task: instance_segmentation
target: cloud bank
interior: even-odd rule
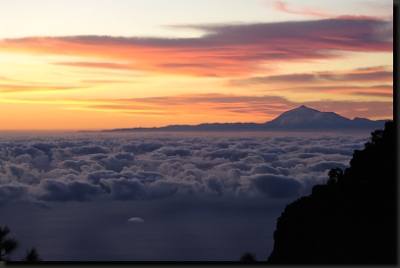
[[[4,225],[9,225],[21,245],[34,245],[44,260],[109,261],[175,261],[214,260],[229,261],[236,260],[246,251],[254,252],[260,260],[266,260],[273,247],[272,236],[276,222],[285,205],[299,197],[310,193],[313,185],[327,181],[327,172],[332,168],[346,168],[355,149],[362,149],[370,133],[264,133],[133,133],[117,134],[91,133],[51,135],[0,136],[0,209]],[[15,259],[25,254],[23,247],[15,253]]]
[[[288,134],[281,136],[270,133],[244,135],[237,137],[213,134],[177,134],[160,133],[149,135],[144,134],[112,135],[99,134],[81,135],[58,138],[3,138],[0,142],[0,202],[4,203],[21,200],[26,200],[40,206],[50,208],[53,202],[87,202],[99,199],[128,201],[164,199],[174,196],[210,196],[257,197],[274,199],[285,198],[295,198],[310,191],[312,185],[326,180],[328,169],[339,167],[343,169],[348,166],[354,150],[362,148],[366,138],[350,136],[337,136],[321,135],[306,139]]]

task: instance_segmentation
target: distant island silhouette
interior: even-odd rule
[[[302,197],[286,206],[283,212],[277,221],[276,230],[273,235],[274,241],[274,246],[267,263],[274,264],[397,264],[397,212],[396,137],[394,121],[387,121],[384,130],[377,130],[371,133],[372,137],[363,150],[355,150],[349,167],[344,172],[339,168],[331,169],[328,174],[329,178],[325,184],[313,186],[311,195]]]
[[[100,132],[127,132],[134,131],[138,132],[159,131],[270,131],[320,131],[343,130],[366,130],[382,128],[387,120],[377,120],[375,121],[364,118],[355,118],[352,120],[332,112],[321,112],[303,105],[299,107],[285,112],[276,118],[268,122],[262,124],[254,123],[205,123],[197,125],[170,125],[163,127],[144,128],[140,127],[136,128],[124,128],[107,130],[103,130]]]

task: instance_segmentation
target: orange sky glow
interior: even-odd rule
[[[268,1],[258,5],[255,0],[248,3],[273,14],[281,13],[289,17],[282,21],[207,23],[182,22],[178,25],[168,25],[172,31],[197,31],[197,36],[165,37],[156,34],[152,37],[106,34],[46,35],[39,36],[32,32],[20,37],[0,35],[0,130],[88,130],[139,127],[158,127],[173,124],[194,124],[220,122],[250,122],[263,123],[273,119],[288,110],[304,105],[322,111],[332,111],[349,118],[393,119],[393,12],[385,6],[365,14],[343,14],[326,12],[320,7],[310,6],[312,2],[298,2]]]

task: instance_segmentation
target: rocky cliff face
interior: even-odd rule
[[[276,229],[274,233],[274,248],[267,262],[274,264],[396,264],[397,258],[397,203],[396,196],[397,184],[396,180],[395,129],[393,122],[387,122],[383,131],[379,130],[372,133],[371,141],[367,143],[364,150],[356,150],[350,163],[350,168],[346,169],[344,173],[339,169],[331,170],[329,179],[326,184],[313,186],[311,195],[301,198],[286,206],[284,211],[278,219]]]

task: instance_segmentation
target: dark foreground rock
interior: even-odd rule
[[[272,264],[397,264],[397,207],[396,156],[395,127],[393,121],[385,122],[385,129],[374,131],[370,141],[365,144],[365,149],[355,151],[349,167],[344,172],[338,168],[330,171],[328,180],[326,184],[313,186],[311,195],[301,198],[286,206],[284,211],[278,219],[276,229],[274,233],[274,248],[267,261]]]

